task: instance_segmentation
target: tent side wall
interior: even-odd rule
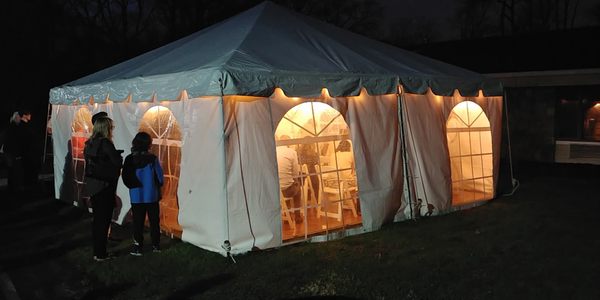
[[[179,209],[179,222],[183,229],[182,240],[203,248],[217,252],[223,252],[220,246],[228,238],[227,231],[226,217],[227,211],[225,161],[223,118],[222,102],[220,97],[211,97],[181,101],[182,124],[184,134],[182,151],[181,168],[178,191]]]
[[[413,196],[412,202],[419,198],[423,200],[421,213],[427,212],[426,205],[431,203],[435,208],[434,213],[446,212],[455,209],[452,205],[452,185],[451,170],[446,133],[446,122],[454,106],[463,101],[469,100],[478,104],[483,110],[489,120],[492,134],[493,179],[494,192],[497,185],[499,169],[502,117],[502,97],[462,97],[457,93],[453,96],[437,96],[429,92],[423,95],[403,93],[403,108],[405,115],[406,136],[409,170],[410,174],[409,183]]]
[[[229,240],[232,246],[232,253],[239,253],[251,250],[253,246],[263,249],[275,247],[281,245],[281,213],[279,201],[279,187],[275,149],[275,143],[268,98],[258,98],[247,102],[237,101],[232,97],[225,97],[224,103],[225,119],[225,140],[226,158],[228,214],[225,218],[229,228]]]
[[[335,98],[334,105],[338,102],[346,103],[347,109],[343,114],[350,128],[354,147],[354,153],[359,190],[363,225],[364,231],[378,230],[383,224],[392,221],[397,211],[406,204],[402,202],[403,182],[403,174],[402,167],[403,163],[399,124],[397,94],[373,96],[363,93],[360,97]]]
[[[83,193],[82,187],[74,183],[75,177],[71,149],[72,126],[76,112],[85,106],[91,114],[105,110],[115,123],[113,139],[116,149],[124,149],[123,158],[130,153],[132,139],[139,130],[144,115],[153,107],[164,106],[170,111],[182,130],[181,157],[178,190],[179,222],[183,229],[182,239],[197,246],[214,251],[222,251],[220,246],[227,237],[225,225],[222,220],[226,214],[224,161],[222,104],[219,96],[208,99],[192,99],[183,101],[143,102],[134,103],[129,102],[76,105],[53,105],[52,120],[54,156],[55,189],[57,198],[69,203],[86,206],[77,195]],[[130,209],[129,192],[120,179],[117,188],[117,206],[114,219],[119,224],[123,223]]]
[[[76,107],[67,105],[53,105],[51,123],[52,131],[53,153],[53,162],[55,193],[55,198],[69,203],[73,203],[75,193],[73,185],[68,183],[73,181],[72,155],[70,146],[71,140],[71,127]]]
[[[390,222],[402,204],[402,162],[400,145],[396,95],[369,96],[365,94],[357,97],[319,99],[309,98],[289,98],[276,93],[269,98],[259,98],[246,102],[233,100],[233,97],[226,97],[224,103],[226,136],[228,217],[229,230],[232,252],[237,253],[248,251],[254,246],[262,249],[280,246],[282,242],[281,219],[281,208],[279,202],[279,186],[274,131],[287,111],[303,102],[312,101],[324,102],[340,112],[350,127],[358,180],[363,224],[362,231],[370,231],[378,229],[383,223]]]

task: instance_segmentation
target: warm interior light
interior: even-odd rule
[[[296,203],[281,193],[282,236],[283,240],[287,240],[340,228],[346,225],[355,225],[361,223],[357,181],[354,166],[354,159],[348,126],[339,112],[332,107],[324,103],[315,101],[301,103],[291,108],[280,121],[275,132],[275,138],[278,152],[287,147],[296,151],[302,173],[294,177],[301,183],[300,199]],[[327,97],[325,88],[322,92],[323,97]]]
[[[448,146],[451,168],[452,190],[452,205],[459,205],[476,201],[490,199],[493,195],[493,174],[492,141],[490,123],[481,107],[472,101],[463,101],[456,105],[452,110],[446,124]]]
[[[153,117],[160,112],[161,109],[168,109],[165,107],[160,105],[158,106],[154,106],[149,109],[148,109],[147,113],[150,113],[152,117]]]
[[[177,198],[177,190],[180,172],[181,154],[181,129],[175,117],[169,109],[163,106],[158,105],[149,108],[143,116],[138,130],[149,133],[153,139],[150,151],[158,157],[163,171],[165,181],[162,187],[162,199],[160,202],[160,221],[161,229],[176,236],[181,236],[181,228],[177,221],[179,212],[179,208]]]
[[[229,96],[225,96],[225,98],[231,101],[238,102],[250,102],[264,99],[264,97],[251,96],[237,95],[233,95]]]
[[[589,140],[600,141],[600,120],[600,106],[600,102],[596,102],[593,106],[588,109],[584,121],[584,139]]]
[[[490,127],[489,120],[486,118],[480,118],[483,111],[481,107],[475,103],[471,101],[464,101],[454,106],[453,112],[457,118],[450,118],[447,122],[453,122],[452,124],[448,124],[454,127]]]

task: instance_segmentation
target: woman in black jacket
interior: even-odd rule
[[[98,261],[102,261],[109,258],[106,250],[107,238],[113,210],[115,206],[116,190],[118,180],[123,160],[121,154],[123,150],[116,150],[112,140],[113,123],[111,119],[107,117],[99,117],[94,124],[92,136],[85,142],[84,155],[86,163],[85,180],[87,193],[90,195],[93,212],[92,231],[94,260]]]

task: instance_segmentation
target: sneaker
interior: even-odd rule
[[[156,253],[160,253],[161,251],[160,246],[153,246],[152,249],[153,252]]]
[[[132,246],[132,250],[130,251],[130,255],[137,256],[142,256],[142,250],[140,245],[135,244]]]

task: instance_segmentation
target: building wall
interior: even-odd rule
[[[555,104],[557,95],[556,88],[552,87],[543,87],[539,88],[506,88],[507,97],[508,115],[510,131],[512,157],[514,162],[525,161],[548,162],[553,162],[554,158],[555,108]]]
[[[533,87],[506,87],[512,156],[514,162],[524,161],[529,162],[554,162],[556,140],[583,141],[583,120],[586,110],[596,101],[600,101],[600,85],[590,85],[588,86],[555,86]]]

